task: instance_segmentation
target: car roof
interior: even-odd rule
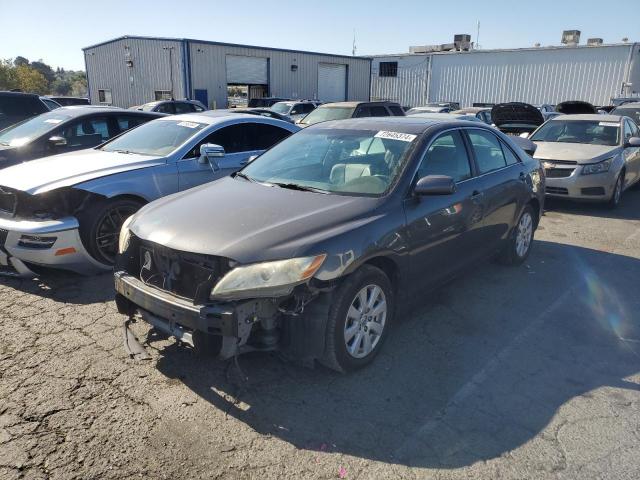
[[[476,118],[475,116],[463,113],[458,113],[450,112],[452,113],[430,112],[425,112],[421,113],[416,113],[408,116],[413,117],[440,120],[446,121],[447,120],[455,120],[467,118]]]
[[[615,109],[622,108],[630,108],[628,107],[635,108],[640,108],[640,102],[628,102],[615,107]]]
[[[40,96],[36,94],[21,92],[4,91],[0,91],[0,96],[13,96],[17,97],[21,96],[23,97],[27,96],[33,98],[40,98]]]
[[[322,107],[330,107],[328,108],[337,107],[356,107],[362,105],[399,105],[395,102],[383,101],[348,101],[346,102],[334,102],[326,103],[319,106]]]
[[[484,128],[486,125],[481,122],[472,122],[466,121],[445,119],[441,120],[426,119],[413,116],[398,116],[394,117],[369,117],[321,122],[307,128],[311,129],[326,128],[335,129],[376,130],[397,132],[417,135],[421,134],[431,127],[443,124],[448,124],[454,126],[470,126]]]
[[[620,122],[623,116],[617,115],[588,114],[587,114],[570,114],[566,115],[559,115],[549,120],[552,121],[590,121],[613,122]]]
[[[168,120],[187,121],[199,123],[204,123],[210,125],[223,122],[232,118],[245,118],[253,120],[260,119],[281,123],[288,123],[281,120],[276,119],[259,115],[248,114],[230,111],[228,110],[206,110],[208,111],[181,114],[175,115],[170,115],[162,118],[159,120]]]
[[[490,111],[492,107],[468,107],[460,109],[450,112],[453,114],[476,113],[484,111]]]

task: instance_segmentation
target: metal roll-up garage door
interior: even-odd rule
[[[347,66],[344,64],[330,64],[322,63],[318,65],[318,99],[325,102],[329,102],[346,101],[346,96]]]
[[[268,85],[268,62],[267,58],[244,56],[226,55],[227,83],[231,84],[254,85]]]

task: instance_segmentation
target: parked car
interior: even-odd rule
[[[528,257],[544,201],[544,178],[538,161],[527,156],[511,139],[487,125],[390,117],[342,120],[315,125],[281,142],[232,177],[166,198],[146,206],[123,225],[115,274],[118,311],[132,318],[136,315],[184,343],[225,358],[253,350],[284,350],[288,356],[321,363],[341,372],[367,365],[379,352],[393,324],[396,313],[481,258],[498,254],[505,263],[520,264]]]
[[[321,103],[318,101],[309,101],[306,100],[302,101],[297,101],[277,102],[269,108],[277,113],[291,118],[294,122],[300,120],[305,116],[317,108]]]
[[[310,113],[301,120],[297,122],[300,126],[304,127],[325,121],[351,118],[374,117],[397,116],[405,116],[405,112],[400,105],[394,102],[378,101],[380,102],[339,102],[323,104]]]
[[[549,196],[591,201],[606,202],[613,208],[617,207],[624,191],[640,181],[640,133],[638,127],[630,118],[617,115],[583,114],[585,115],[563,115],[550,120],[533,133],[530,138],[537,146],[534,156],[543,163],[547,180],[545,193]]]
[[[115,257],[119,232],[123,221],[143,205],[160,197],[188,189],[230,174],[248,162],[251,156],[259,154],[300,128],[292,124],[262,117],[208,111],[204,113],[162,117],[133,129],[96,148],[32,161],[3,170],[0,174],[0,226],[3,246],[0,250],[0,264],[23,276],[31,274],[35,266],[51,266],[83,273],[91,273],[112,268]],[[229,207],[225,204],[208,206],[213,209]]]
[[[555,111],[562,114],[597,114],[598,112],[596,107],[588,102],[580,101],[566,101],[558,104],[556,107]]]
[[[419,118],[432,120],[439,121],[459,121],[484,122],[479,118],[475,115],[469,114],[445,113],[432,113],[428,112],[426,113],[417,113],[409,115],[410,117],[415,118]]]
[[[436,102],[434,103],[428,103],[422,106],[415,107],[406,112],[409,115],[415,113],[423,112],[440,113],[449,113],[460,109],[460,104],[457,102]]]
[[[469,107],[457,110],[450,113],[461,115],[472,115],[476,117],[481,121],[491,126],[493,123],[491,116],[491,108],[485,107]]]
[[[0,91],[0,130],[40,114],[50,111],[52,109],[44,103],[38,95],[19,92],[12,92]]]
[[[520,102],[509,102],[495,105],[491,111],[491,117],[494,125],[502,132],[509,135],[519,135],[525,133],[530,134],[545,122],[543,114],[534,106]]]
[[[263,97],[261,98],[254,98],[250,99],[247,105],[248,108],[269,108],[276,103],[284,101],[288,101],[292,99],[277,97]]]
[[[197,100],[164,100],[162,101],[156,101],[147,103],[140,106],[133,107],[134,109],[144,111],[163,113],[172,115],[177,114],[182,114],[207,111],[207,107]]]
[[[634,120],[636,125],[640,126],[640,101],[635,103],[626,103],[620,106],[615,108],[611,113],[613,115],[627,116]]]
[[[640,102],[640,96],[636,96],[632,97],[612,97],[611,100],[611,104],[615,106],[620,106],[627,103],[635,103]]]
[[[0,169],[38,158],[94,147],[131,128],[163,115],[147,112],[134,112],[118,108],[85,106],[87,107],[61,107],[53,111],[42,114],[0,131]]]
[[[89,99],[84,97],[60,96],[50,96],[45,97],[57,102],[61,106],[83,106],[90,105]]]
[[[234,113],[256,115],[272,118],[284,121],[291,123],[295,123],[292,119],[286,115],[283,115],[274,111],[269,108],[231,108],[223,111]]]

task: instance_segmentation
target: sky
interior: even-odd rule
[[[278,1],[154,0],[110,0],[99,2],[24,0],[0,0],[0,59],[23,56],[31,60],[42,59],[51,66],[69,69],[84,69],[83,47],[124,35],[176,37],[351,55],[355,30],[357,54],[364,55],[408,52],[408,46],[451,43],[455,33],[469,33],[476,42],[477,23],[480,22],[479,44],[483,48],[512,48],[560,44],[562,30],[581,29],[583,42],[590,37],[601,37],[608,43],[618,43],[625,37],[640,42],[640,26],[636,10],[629,15],[614,10],[611,3],[601,0],[469,1],[396,0],[392,2],[353,0],[284,0]]]

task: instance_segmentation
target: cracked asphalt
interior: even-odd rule
[[[628,192],[615,213],[598,206],[550,203],[526,266],[514,269],[485,262],[430,296],[397,324],[383,351],[371,367],[346,377],[319,367],[313,370],[282,362],[277,356],[257,354],[239,358],[246,383],[237,369],[213,360],[201,360],[169,339],[158,338],[143,325],[135,325],[136,335],[148,339],[152,360],[138,363],[126,357],[121,344],[121,318],[115,310],[110,275],[87,278],[52,272],[35,281],[0,278],[0,479],[239,478],[418,478],[453,479],[640,478],[640,294],[640,191]]]

